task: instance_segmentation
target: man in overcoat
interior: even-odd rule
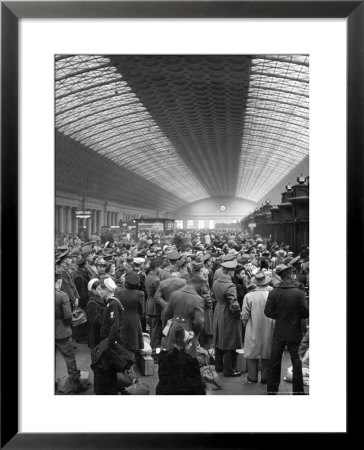
[[[224,377],[234,377],[241,376],[242,373],[236,371],[236,350],[242,348],[242,339],[241,310],[237,298],[237,292],[236,287],[232,281],[234,270],[237,265],[237,261],[227,261],[222,263],[222,272],[214,282],[212,289],[212,296],[216,301],[216,305],[213,318],[213,343],[215,347],[215,367],[217,372],[223,372]]]
[[[166,257],[169,261],[169,265],[163,269],[160,275],[160,277],[161,281],[165,280],[170,277],[170,273],[173,269],[173,271],[179,271],[178,262],[178,261],[181,255],[177,252],[173,251],[166,254]]]
[[[280,272],[280,276],[282,280],[278,287],[269,292],[264,311],[265,315],[270,318],[275,320],[275,324],[269,365],[267,389],[267,394],[276,394],[279,388],[281,373],[281,361],[284,350],[287,344],[290,355],[293,368],[293,394],[304,394],[302,368],[302,364],[298,352],[299,346],[303,336],[302,323],[302,319],[308,318],[309,314],[308,306],[305,297],[304,292],[296,287],[293,280],[293,268],[289,266],[284,266]]]
[[[162,309],[162,317],[163,315],[163,311],[169,302],[172,294],[177,290],[183,287],[187,284],[187,280],[180,278],[180,273],[176,270],[172,271],[171,269],[170,276],[166,279],[161,281],[159,285],[155,294],[155,299],[156,303],[160,305]]]
[[[147,292],[148,300],[147,298],[146,313],[147,321],[149,324],[150,328],[151,346],[154,353],[157,347],[161,345],[162,331],[162,324],[161,315],[162,309],[161,305],[156,302],[155,297],[156,292],[160,283],[160,279],[159,275],[161,270],[160,268],[162,261],[161,257],[156,259],[152,260],[150,264],[150,271],[146,277],[145,286]]]
[[[174,330],[177,326],[181,326],[187,331],[193,331],[194,335],[191,348],[188,350],[192,357],[196,357],[197,352],[196,352],[199,335],[202,331],[204,327],[204,300],[198,295],[197,291],[201,284],[201,277],[192,277],[191,281],[181,288],[173,293],[164,311],[162,320],[163,320],[162,326],[165,327],[169,319],[174,319],[170,327],[166,342],[166,349],[169,350],[173,348],[175,344],[174,337]]]

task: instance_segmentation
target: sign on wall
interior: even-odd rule
[[[76,218],[79,219],[84,219],[91,218],[91,211],[89,210],[76,210],[75,213]]]

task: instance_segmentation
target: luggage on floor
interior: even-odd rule
[[[144,348],[142,349],[140,349],[140,354],[143,355],[151,355],[152,353],[152,349],[150,343],[150,335],[147,333],[143,333]]]
[[[236,350],[237,356],[236,369],[239,373],[240,372],[244,373],[248,371],[247,365],[247,361],[244,354],[244,349],[238,349]]]
[[[307,386],[309,386],[309,369],[305,367],[302,368],[303,380],[303,384]],[[283,379],[286,381],[292,382],[293,380],[293,366],[291,366],[287,368],[286,375]]]
[[[119,373],[117,374],[118,382],[118,389],[121,390],[126,389],[124,388],[130,387],[137,378],[137,377],[133,369],[130,369],[123,372],[124,373]]]
[[[70,393],[72,391],[72,387],[69,376],[65,375],[65,376],[57,378],[57,391],[61,393],[66,394]]]
[[[207,389],[211,389],[213,385],[217,390],[223,389],[222,388],[219,379],[218,375],[214,367],[210,365],[206,365],[202,367],[200,367],[200,371],[202,379]]]

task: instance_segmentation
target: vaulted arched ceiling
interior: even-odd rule
[[[309,69],[308,57],[303,55],[176,55],[104,55],[100,56],[80,55],[58,55],[55,64],[56,129],[59,142],[67,139],[67,151],[57,149],[56,183],[64,185],[65,167],[62,161],[73,154],[76,159],[81,155],[81,148],[89,151],[89,157],[96,165],[103,161],[113,168],[113,177],[119,179],[119,183],[113,183],[114,195],[125,196],[128,202],[136,201],[150,207],[163,203],[168,211],[205,198],[218,197],[239,197],[255,202],[259,200],[304,159],[308,154]],[[122,185],[122,180],[144,186],[128,194]],[[109,192],[107,174],[103,171],[104,196]],[[96,180],[102,175],[95,169],[86,178]],[[144,189],[150,192],[140,200],[139,193]],[[74,178],[70,163],[67,169],[69,178]],[[80,176],[74,180],[75,190]]]

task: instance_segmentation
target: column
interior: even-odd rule
[[[72,233],[72,209],[71,207],[67,207],[67,233]]]
[[[92,232],[94,235],[97,231],[97,212],[96,210],[92,210]]]
[[[56,205],[55,210],[55,229],[56,235],[59,231],[59,209],[58,205]]]
[[[118,226],[119,226],[119,213],[117,212],[115,212],[115,225]]]
[[[100,210],[96,210],[96,232],[100,232],[100,227],[101,227],[100,223],[101,219],[101,212]]]
[[[92,217],[91,217],[87,219],[85,219],[86,223],[86,225],[87,239],[89,240],[91,239],[92,231]]]
[[[64,208],[65,207],[61,206],[59,208],[59,231],[62,233],[64,233]]]
[[[98,229],[99,233],[101,231],[101,227],[105,225],[106,221],[106,212],[103,211],[105,210],[100,210],[100,222],[99,231]]]
[[[72,233],[76,235],[78,232],[78,220],[76,218],[76,208],[72,208],[71,210],[72,220]]]

